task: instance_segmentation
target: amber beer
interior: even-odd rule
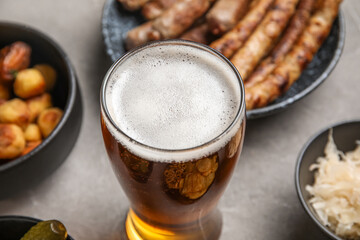
[[[129,52],[114,64],[108,72],[103,83],[101,94],[101,124],[105,145],[115,173],[123,189],[130,201],[130,208],[126,222],[126,232],[129,239],[218,239],[221,229],[221,216],[217,210],[216,206],[232,174],[240,154],[244,135],[245,115],[243,86],[239,74],[229,61],[216,52],[205,46],[185,41],[173,40],[153,43]]]

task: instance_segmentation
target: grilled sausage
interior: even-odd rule
[[[249,0],[218,0],[206,15],[207,22],[209,26],[211,32],[215,35],[221,35],[233,28],[239,20],[243,17],[247,10]]]
[[[276,66],[292,48],[299,36],[303,31],[307,24],[310,18],[314,5],[315,0],[300,0],[299,6],[289,24],[285,32],[280,40],[271,52],[269,56],[261,62],[255,70],[245,82],[245,86],[249,87],[257,83],[262,81],[274,70]]]
[[[324,0],[322,8],[319,8],[310,19],[309,23],[291,51],[286,56],[284,60],[277,66],[272,74],[267,77],[264,81],[257,84],[252,87],[246,89],[246,105],[248,109],[251,109],[265,106],[285,92],[299,77],[302,71],[312,59],[330,32],[333,22],[337,16],[341,0]]]
[[[229,58],[244,44],[251,34],[261,21],[265,15],[268,9],[275,0],[259,0],[249,11],[244,17],[234,28],[217,40],[211,43],[209,46],[221,52],[225,56]]]
[[[210,5],[209,0],[180,0],[173,5],[159,17],[154,20],[153,25],[155,29],[159,31],[163,39],[173,38],[177,37],[183,33],[187,29],[201,16],[206,12]]]
[[[139,26],[128,32],[126,43],[128,49],[140,45],[149,41],[154,40],[166,39],[175,38],[179,36],[185,31],[201,16],[207,11],[210,5],[209,0],[179,0],[168,9],[160,16],[152,21],[151,21]]]
[[[125,40],[125,45],[128,50],[145,43],[151,41],[158,40],[162,39],[160,33],[153,28],[153,22],[149,21],[129,31]]]
[[[155,19],[156,17],[160,16],[163,12],[174,4],[177,0],[152,0],[154,1],[147,2],[143,7],[141,12],[144,17],[149,20]]]
[[[203,23],[190,29],[186,32],[180,37],[181,39],[188,40],[204,44],[208,44],[210,41],[210,40],[212,37],[209,30],[208,24],[206,23],[207,22]]]
[[[290,17],[294,14],[297,4],[299,0],[276,0],[274,5],[271,9],[266,15],[264,19],[247,41],[234,55],[231,59],[232,63],[236,66],[241,75],[243,80],[246,81],[247,78],[254,69],[262,57],[266,55],[273,46],[287,24]]]

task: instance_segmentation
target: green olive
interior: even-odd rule
[[[43,221],[38,223],[29,230],[20,240],[65,240],[67,237],[67,231],[65,227],[60,221],[54,220],[49,220],[47,221]]]

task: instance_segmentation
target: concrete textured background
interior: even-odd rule
[[[101,32],[101,17],[104,0],[64,0],[60,1],[40,0],[0,0],[0,20],[13,21],[27,24],[46,33],[60,44],[69,56],[76,70],[78,76],[84,104],[84,115],[80,135],[76,144],[65,162],[48,178],[37,186],[8,199],[0,201],[0,215],[23,215],[46,219],[56,218],[64,222],[72,236],[77,240],[85,239],[90,240],[102,239],[107,240],[120,239],[120,228],[128,206],[128,202],[112,171],[103,145],[99,122],[99,90],[102,79],[111,63],[104,50]],[[344,0],[342,8],[346,21],[346,39],[344,51],[338,64],[328,79],[312,93],[283,112],[266,118],[248,121],[243,152],[230,183],[219,204],[224,223],[221,239],[259,239],[275,240],[326,239],[304,212],[297,198],[294,183],[294,175],[295,161],[301,148],[311,135],[329,125],[343,120],[360,119],[360,63],[360,0]]]

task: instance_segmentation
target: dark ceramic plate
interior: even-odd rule
[[[317,225],[317,226],[333,239],[340,240],[343,238],[338,237],[320,222],[313,208],[308,202],[311,196],[305,189],[306,185],[312,185],[314,181],[314,172],[310,172],[309,168],[311,164],[315,163],[317,158],[324,155],[324,149],[328,139],[329,129],[333,128],[333,137],[338,149],[344,152],[350,151],[355,149],[356,145],[355,141],[360,139],[360,120],[354,120],[340,123],[330,126],[316,134],[305,144],[299,155],[296,166],[295,177],[295,183],[298,196],[302,205],[309,216]]]
[[[33,226],[37,223],[41,221],[41,220],[34,218],[22,216],[0,216],[0,239],[3,240],[20,240],[23,235]],[[66,240],[74,240],[69,234]]]
[[[80,128],[82,116],[82,106],[80,94],[75,73],[69,59],[57,43],[44,34],[25,25],[6,22],[0,22],[0,48],[9,44],[15,41],[23,41],[27,43],[32,47],[31,62],[30,66],[39,63],[47,63],[53,66],[56,70],[58,75],[56,84],[51,93],[54,105],[64,110],[63,117],[50,135],[36,148],[28,154],[6,163],[0,164],[0,199],[5,198],[12,194],[30,187],[42,180],[51,173],[64,161],[74,145],[78,135]]]
[[[301,76],[286,93],[286,94],[276,100],[271,104],[265,107],[253,110],[247,111],[247,118],[250,119],[264,117],[281,111],[285,109],[293,103],[299,100],[311,92],[327,78],[335,66],[339,59],[344,45],[345,28],[343,15],[340,13],[333,26],[330,34],[312,61],[308,66]],[[124,40],[128,31],[144,22],[145,21],[139,12],[135,13],[125,11],[116,0],[107,0],[103,8],[102,25],[102,32],[104,40],[106,52],[110,57],[113,62],[123,55],[126,51],[124,47]]]

